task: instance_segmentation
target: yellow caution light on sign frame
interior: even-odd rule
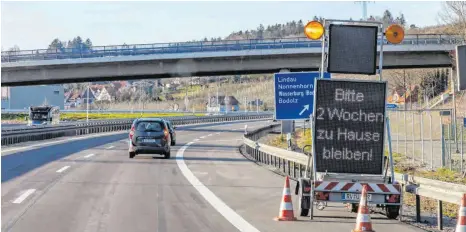
[[[324,32],[324,28],[322,24],[320,22],[316,21],[312,21],[308,23],[307,23],[305,27],[304,28],[304,32],[307,37],[312,40],[318,40],[323,36]]]
[[[402,26],[395,24],[393,24],[388,27],[385,32],[385,36],[388,41],[389,42],[393,44],[398,44],[402,42],[404,38],[404,30]]]

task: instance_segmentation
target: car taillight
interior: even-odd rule
[[[134,136],[135,127],[133,124],[132,126],[129,134],[129,137],[132,141],[133,134]]]
[[[164,135],[166,140],[168,140],[169,133],[168,130],[164,129]]]

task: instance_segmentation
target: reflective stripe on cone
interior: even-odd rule
[[[463,195],[459,209],[457,224],[455,232],[466,232],[466,194],[463,194]]]

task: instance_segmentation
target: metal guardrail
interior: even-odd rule
[[[135,109],[133,110],[128,109],[124,110],[89,110],[89,113],[99,113],[103,114],[118,113],[131,113],[135,114],[144,113],[165,113],[184,114],[188,115],[199,114],[212,114],[216,113],[221,114],[234,114],[255,113],[253,114],[262,113],[268,114],[272,111],[258,111],[260,112],[252,111],[229,111],[228,113],[222,112],[196,111],[186,111],[164,110],[147,110],[147,109],[143,111]],[[27,109],[2,109],[1,112],[3,114],[26,114],[30,111]],[[79,110],[65,109],[59,111],[62,113],[86,113],[86,110]]]
[[[80,122],[72,124],[57,125],[53,125],[34,128],[34,127],[26,129],[9,130],[2,131],[1,142],[2,146],[24,142],[48,139],[66,136],[75,136],[96,133],[101,133],[108,132],[129,130],[134,119],[123,119],[119,120],[111,120],[105,121],[105,120],[86,123],[87,122]],[[223,122],[254,119],[265,119],[272,118],[273,114],[246,114],[242,115],[209,116],[201,117],[161,117],[171,121],[173,125],[183,125],[205,123]]]
[[[161,54],[203,52],[228,51],[269,49],[320,47],[321,45],[320,41],[312,41],[303,36],[297,38],[250,39],[244,40],[203,41],[197,42],[184,42],[164,43],[142,44],[120,45],[96,46],[88,47],[83,44],[77,48],[47,49],[24,50],[16,51],[5,51],[1,53],[1,62],[12,62],[34,60],[76,59],[85,58],[127,56]],[[406,35],[402,45],[450,44],[457,44],[464,43],[460,36],[452,35],[429,34],[421,35]],[[385,39],[383,44],[389,44]]]
[[[61,121],[60,124],[50,125],[37,125],[31,126],[23,125],[13,126],[2,128],[2,133],[14,131],[29,131],[41,129],[54,127],[55,128],[60,127],[64,127],[72,125],[75,125],[79,123],[86,123],[86,120],[78,120],[74,121]],[[251,115],[272,115],[273,112],[268,111],[262,112],[232,112],[217,114],[206,114],[205,117],[220,116]],[[129,119],[109,119],[105,120],[101,119],[89,119],[89,125],[93,125],[101,123],[116,122],[128,120],[134,120],[134,117]],[[196,116],[188,114],[184,116],[178,116],[164,117],[166,118],[183,120],[188,119],[197,118],[200,116]]]
[[[258,140],[281,126],[281,124],[273,124],[268,126],[254,130],[245,134],[243,138],[243,142],[245,146],[246,153],[248,154],[257,161],[264,164],[272,166],[277,169],[291,177],[292,179],[296,180],[305,176],[306,167],[307,161],[307,157],[305,154],[274,147],[259,143],[256,141]]]
[[[246,153],[258,162],[275,167],[278,170],[296,180],[305,176],[307,160],[308,155],[262,144],[256,141],[278,128],[281,124],[273,124],[268,126],[246,133],[243,138]],[[416,223],[421,221],[421,216],[420,204],[421,206],[420,196],[438,200],[438,211],[437,213],[438,227],[440,231],[443,227],[443,219],[442,202],[447,202],[459,205],[461,201],[461,198],[466,191],[466,185],[457,184],[423,178],[406,174],[395,173],[395,179],[403,185],[405,191],[416,195]]]

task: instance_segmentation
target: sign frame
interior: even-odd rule
[[[315,80],[320,78],[323,79],[332,79],[332,77],[331,73],[325,72],[324,71],[323,76],[321,72],[314,72],[310,71],[312,72],[284,72],[274,73],[274,82],[273,86],[274,90],[274,108],[275,106],[274,115],[274,119],[282,121],[283,121],[304,120],[309,119],[309,115],[305,117],[297,118],[291,118],[281,119],[277,118],[277,111],[278,113],[277,103],[278,99],[276,97],[277,93],[275,92],[277,91],[276,86],[276,79],[275,75],[280,74],[278,75],[289,74],[307,74],[316,75],[316,76],[312,82],[313,86],[315,87]],[[312,92],[313,93],[312,97],[314,98],[315,90],[315,88],[314,88]],[[314,105],[314,100],[313,98],[313,103],[308,107],[313,107]]]
[[[386,100],[388,92],[388,82],[383,80],[370,80],[348,79],[337,78],[335,79],[330,79],[316,78],[314,86],[314,96],[316,96],[318,90],[317,85],[317,81],[335,81],[361,83],[385,83],[384,106],[384,120],[382,141],[383,141],[381,160],[380,159],[381,165],[381,170],[380,174],[351,173],[335,172],[324,172],[333,175],[338,175],[353,174],[367,176],[383,176],[385,167],[384,163],[385,151],[385,142],[387,138],[387,131],[386,127],[387,121],[387,110],[386,106],[387,104]],[[316,158],[316,136],[315,131],[316,123],[316,119],[315,115],[312,119],[312,146],[313,162],[314,178],[316,178],[316,173],[320,173],[317,171]],[[314,101],[314,109],[315,109],[317,101]]]
[[[378,69],[377,64],[377,57],[378,53],[377,49],[378,45],[378,39],[379,41],[378,35],[380,28],[379,26],[359,25],[337,24],[331,24],[327,27],[329,28],[328,37],[328,49],[327,64],[326,71],[330,73],[352,74],[369,75],[373,75],[377,74]],[[374,38],[375,36],[375,42],[373,48],[375,52],[371,56],[373,59],[373,68],[374,68],[373,72],[355,73],[356,72],[342,71],[330,70],[331,64],[331,59],[330,55],[332,50],[332,44],[330,39],[332,30],[333,27],[338,28],[336,27],[345,28],[343,27],[352,28],[368,28],[375,29]]]

